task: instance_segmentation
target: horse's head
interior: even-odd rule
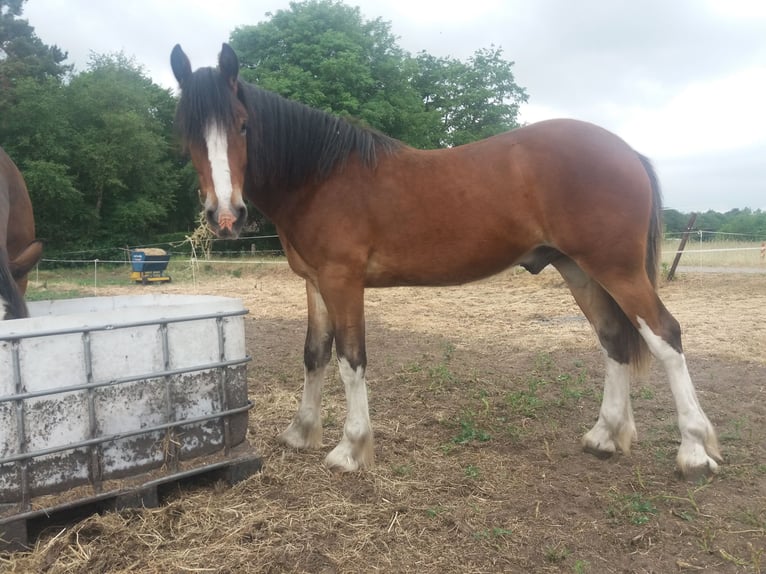
[[[236,54],[227,44],[223,44],[218,69],[204,68],[192,72],[190,61],[179,45],[175,46],[171,54],[171,65],[181,90],[176,117],[176,123],[199,177],[200,198],[203,203],[207,220],[212,230],[220,237],[237,237],[247,217],[247,210],[243,198],[243,189],[247,167],[247,111],[238,97],[238,76],[239,64]]]

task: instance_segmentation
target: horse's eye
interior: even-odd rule
[[[244,122],[241,124],[240,131],[240,135],[245,136],[247,132],[247,126],[246,122]]]

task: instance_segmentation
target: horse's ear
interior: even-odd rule
[[[235,52],[228,44],[224,43],[219,56],[219,69],[223,77],[232,88],[232,89],[236,90],[239,68],[239,62]]]
[[[185,82],[192,74],[191,64],[187,56],[183,51],[179,44],[176,44],[171,53],[171,66],[175,77],[182,89]]]

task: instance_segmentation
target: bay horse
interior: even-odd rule
[[[28,313],[24,297],[28,281],[28,273],[40,260],[42,253],[42,243],[35,239],[35,225],[31,201],[23,177],[15,164],[4,150],[0,147],[0,320],[28,317]]]
[[[340,471],[353,471],[373,465],[374,454],[365,375],[366,364],[364,290],[368,287],[453,285],[478,280],[518,264],[535,274],[550,264],[559,271],[597,335],[605,357],[605,389],[597,422],[582,438],[583,449],[601,457],[629,451],[637,435],[629,395],[631,378],[651,354],[664,365],[676,404],[681,441],[677,457],[678,471],[690,480],[716,472],[721,458],[717,436],[698,400],[683,353],[680,327],[656,293],[662,198],[652,164],[615,135],[592,124],[571,120],[548,120],[459,147],[427,151],[414,149],[390,137],[271,93],[240,80],[238,57],[227,44],[223,44],[217,67],[194,70],[179,44],[171,52],[171,66],[181,91],[176,114],[176,126],[198,174],[201,198],[209,225],[219,237],[236,237],[247,217],[245,197],[275,224],[291,269],[306,281],[308,321],[304,350],[304,384],[300,407],[279,441],[297,449],[321,447],[321,392],[334,343],[348,408],[341,441],[326,455],[325,465]]]

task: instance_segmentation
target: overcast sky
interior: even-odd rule
[[[726,210],[745,207],[766,209],[766,0],[345,0],[348,5],[359,6],[366,20],[380,17],[390,22],[402,48],[412,53],[424,50],[435,56],[469,57],[475,50],[493,45],[502,47],[506,58],[515,62],[515,82],[528,90],[529,103],[522,107],[522,121],[531,122],[554,117],[571,117],[591,121],[614,131],[655,162],[664,191],[665,205],[683,211]],[[289,8],[289,0],[27,0],[23,13],[44,43],[59,45],[79,71],[85,70],[90,54],[121,52],[133,57],[159,85],[176,88],[169,65],[170,50],[180,42],[195,68],[215,64],[220,47],[235,27],[268,20],[267,13]]]

